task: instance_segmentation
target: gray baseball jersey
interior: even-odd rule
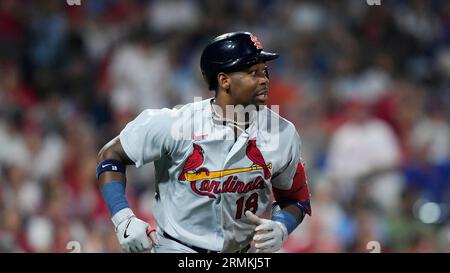
[[[297,165],[300,161],[300,139],[294,125],[266,107],[254,114],[254,118],[246,130],[235,139],[233,127],[227,126],[213,118],[211,99],[188,104],[179,109],[171,109],[145,110],[121,131],[120,140],[124,150],[137,167],[153,161],[155,165],[156,181],[156,196],[154,204],[154,214],[158,227],[181,242],[211,250],[225,252],[236,252],[251,243],[254,227],[243,214],[247,209],[259,216],[270,209],[272,186],[278,189],[287,190],[291,188]]]

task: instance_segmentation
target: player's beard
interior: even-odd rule
[[[238,104],[235,106],[240,106],[245,108],[254,107],[254,109],[253,110],[257,112],[264,108],[266,105],[266,104],[268,97],[268,90],[267,92],[266,90],[264,95],[259,95],[257,94],[261,92],[259,91],[255,93],[249,101],[244,103]]]

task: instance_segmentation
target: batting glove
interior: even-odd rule
[[[137,218],[136,218],[134,214],[130,208],[124,208],[118,212],[112,217],[112,221],[114,224],[117,237],[120,244],[123,250],[130,253],[141,252],[146,250],[150,250],[157,242],[156,237],[156,233],[154,227],[153,230],[149,224]]]
[[[255,229],[256,233],[253,239],[257,253],[269,253],[276,252],[280,250],[283,244],[287,240],[288,232],[286,227],[283,223],[266,219],[260,218],[254,214],[250,211],[246,211],[245,214],[248,219],[254,224],[257,225]]]

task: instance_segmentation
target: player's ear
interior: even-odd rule
[[[227,92],[229,91],[230,87],[230,76],[223,72],[220,72],[217,76],[218,83],[218,87],[222,88],[223,89]]]

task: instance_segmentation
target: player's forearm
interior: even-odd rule
[[[126,208],[129,208],[125,193],[126,179],[126,165],[130,164],[131,160],[128,158],[121,145],[118,137],[116,137],[102,148],[98,155],[98,165],[96,171],[98,185],[104,200],[113,216],[118,212]]]
[[[295,230],[299,226],[303,220],[306,214],[308,213],[306,208],[299,202],[288,201],[290,202],[281,202],[280,205],[274,205],[272,213],[272,220],[282,223],[286,228],[287,233],[289,234]]]
[[[289,205],[281,209],[281,210],[286,211],[293,215],[299,224],[303,221],[304,215],[305,213],[299,208],[295,205]]]
[[[111,219],[115,227],[119,242],[123,249],[129,252],[141,252],[145,250],[151,249],[152,245],[149,242],[147,235],[149,236],[153,244],[157,244],[155,229],[151,229],[149,224],[137,218],[130,208],[127,200],[125,191],[126,181],[126,166],[133,163],[126,154],[121,145],[119,137],[116,137],[104,146],[100,151],[98,155],[98,165],[96,171],[98,184],[103,198],[111,214]]]

